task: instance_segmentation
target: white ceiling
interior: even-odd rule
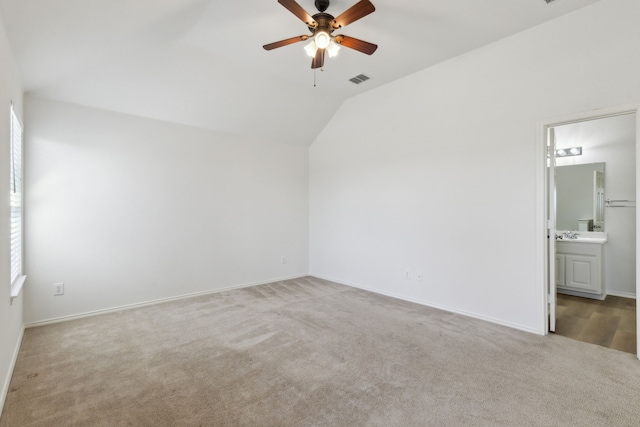
[[[337,58],[326,59],[324,71],[312,71],[302,42],[268,52],[262,49],[263,44],[309,33],[305,25],[275,0],[55,0],[0,0],[0,13],[27,92],[50,98],[261,139],[310,145],[345,99],[588,5],[599,0],[557,0],[549,4],[542,0],[371,0],[377,11],[333,34],[344,34],[378,44],[378,50],[371,56],[343,47]],[[337,16],[358,0],[332,0],[327,12]],[[356,86],[347,80],[363,72],[372,79]],[[313,0],[297,0],[310,15],[316,13]]]

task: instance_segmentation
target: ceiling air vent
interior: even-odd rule
[[[370,79],[371,78],[363,74],[358,75],[348,80],[355,84],[359,84],[364,82]]]

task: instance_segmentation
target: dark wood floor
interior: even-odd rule
[[[558,294],[556,312],[556,334],[575,339],[630,353],[636,354],[637,347],[636,340],[636,300],[632,299],[613,296],[608,296],[603,301],[566,295]]]

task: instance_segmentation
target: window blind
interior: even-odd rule
[[[10,131],[11,135],[10,194],[10,245],[11,267],[11,285],[13,287],[17,280],[22,274],[22,210],[22,134],[23,129],[11,105],[11,118]]]

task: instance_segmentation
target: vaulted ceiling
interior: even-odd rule
[[[76,0],[0,0],[0,13],[27,92],[40,96],[120,112],[216,130],[257,139],[309,145],[346,99],[593,3],[599,0],[556,0],[549,4],[544,0],[460,0],[450,1],[398,0],[371,0],[376,8],[375,12],[334,33],[347,35],[378,44],[378,50],[371,56],[343,47],[336,58],[327,58],[323,70],[311,71],[311,62],[303,50],[304,42],[266,52],[263,44],[310,33],[305,25],[275,0],[120,0],[98,1]],[[332,0],[327,12],[337,16],[358,0]],[[312,16],[316,11],[313,0],[297,0]],[[371,78],[358,86],[348,79],[364,73]]]

